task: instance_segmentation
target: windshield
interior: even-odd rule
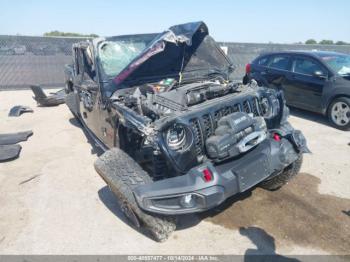
[[[141,42],[136,43],[130,42],[119,41],[117,42],[106,42],[102,44],[99,52],[101,64],[106,75],[111,77],[116,75],[120,73],[136,56],[140,54],[142,50],[146,47],[145,43]]]
[[[330,54],[332,55],[326,55],[321,57],[322,59],[329,67],[340,75],[349,75],[350,73],[350,56],[348,55],[342,55],[334,54],[336,55]]]
[[[126,37],[128,36],[117,39],[113,39],[102,42],[99,46],[99,56],[101,65],[104,72],[109,78],[113,77],[117,75],[136,57],[147,47],[151,40],[155,36],[144,36],[146,37],[138,36],[134,36]]]

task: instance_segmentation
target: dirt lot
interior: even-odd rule
[[[181,218],[178,230],[164,243],[156,243],[134,230],[126,224],[113,196],[93,168],[93,161],[97,158],[96,150],[91,144],[65,105],[49,108],[36,107],[29,91],[0,91],[0,133],[33,130],[35,134],[26,142],[21,143],[23,148],[20,158],[14,161],[0,164],[0,254],[204,254],[215,254],[276,253],[285,255],[292,254],[350,254],[350,132],[343,132],[328,126],[322,117],[306,112],[294,110],[290,120],[295,127],[302,130],[307,137],[309,146],[313,153],[305,156],[302,173],[279,191],[270,192],[257,188],[250,192],[229,200],[216,210],[199,215],[190,215]],[[7,118],[8,110],[15,104],[29,105],[34,109],[35,113],[27,113],[17,118]]]

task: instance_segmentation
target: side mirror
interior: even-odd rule
[[[315,77],[322,79],[327,79],[327,75],[322,71],[318,70],[314,72],[313,75]]]

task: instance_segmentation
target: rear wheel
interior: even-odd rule
[[[270,178],[268,178],[259,184],[259,186],[265,189],[270,190],[276,190],[280,188],[293,178],[293,177],[299,173],[302,163],[303,159],[303,155],[300,155],[297,160],[296,160],[288,166],[279,174]]]
[[[339,97],[341,98],[336,98],[330,105],[328,111],[328,117],[331,123],[337,128],[343,130],[350,130],[350,98],[344,97]]]
[[[156,215],[148,213],[140,209],[133,194],[133,189],[139,185],[153,182],[147,173],[128,155],[120,149],[116,148],[107,151],[96,160],[95,164],[95,168],[97,172],[105,181],[111,190],[117,198],[124,215],[128,218],[134,227],[148,234],[150,234],[153,239],[159,242],[164,242],[176,228],[176,222],[174,217]]]

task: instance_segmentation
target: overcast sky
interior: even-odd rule
[[[124,0],[120,1],[114,0],[55,0],[2,0],[0,7],[0,34],[41,35],[45,32],[56,30],[68,32],[93,33],[103,36],[139,33],[159,32],[165,30],[171,25],[193,21],[204,21],[208,25],[210,33],[217,41],[252,42],[267,42],[290,43],[302,41],[312,38],[317,40],[328,39],[336,41],[341,40],[350,42],[350,0],[344,0],[298,0],[290,1],[284,0],[243,0],[239,1],[229,0]]]

